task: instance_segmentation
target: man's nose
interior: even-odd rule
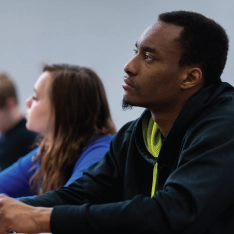
[[[137,59],[137,55],[133,57],[124,67],[124,71],[128,74],[136,75],[137,74],[138,64]]]

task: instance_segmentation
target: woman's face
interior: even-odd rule
[[[49,88],[51,80],[50,73],[48,72],[43,72],[40,76],[35,84],[34,89],[34,94],[31,96],[26,100],[26,104],[28,108],[26,115],[27,122],[26,126],[29,130],[37,132],[42,135],[47,137],[51,137],[53,133],[54,129],[54,113],[52,110],[50,101],[49,96]]]

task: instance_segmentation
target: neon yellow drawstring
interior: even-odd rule
[[[154,121],[152,117],[150,119],[144,118],[142,123],[142,127],[144,142],[148,151],[156,158],[158,157],[162,145],[161,134],[157,124]],[[157,161],[153,169],[152,189],[151,190],[151,197],[153,197],[155,193],[155,191],[157,187],[158,166],[158,165]]]

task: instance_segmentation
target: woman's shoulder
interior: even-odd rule
[[[99,136],[93,140],[91,142],[89,145],[90,146],[102,144],[110,144],[111,141],[115,135],[113,134],[109,134],[111,135]]]

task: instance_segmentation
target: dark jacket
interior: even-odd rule
[[[36,147],[35,141],[38,134],[32,131],[29,131],[26,127],[26,119],[22,118],[15,126],[6,132],[5,133],[1,133],[0,138],[0,171],[1,171],[9,167],[21,157],[25,155],[31,151]]]
[[[137,120],[128,123],[120,129],[113,141],[109,150],[102,161],[87,170],[83,176],[66,188],[61,188],[56,191],[49,192],[33,200],[22,200],[26,203],[36,206],[55,206],[51,218],[51,227],[52,233],[100,233],[106,231],[120,233],[178,233],[182,234],[217,233],[234,233],[234,227],[234,111],[234,88],[225,82],[215,85],[205,87],[192,96],[179,115],[164,142],[159,155],[158,164],[159,173],[157,190],[154,197],[150,198],[155,159],[147,150],[144,144],[142,133],[142,116]],[[147,109],[142,115],[149,115],[150,113]],[[82,204],[81,206],[68,206]]]

